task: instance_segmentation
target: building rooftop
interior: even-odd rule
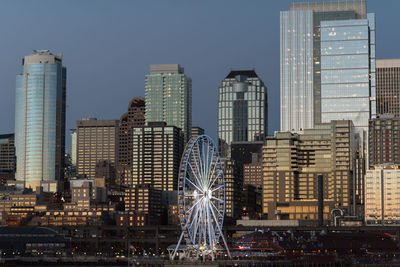
[[[258,77],[255,71],[256,70],[231,70],[229,74],[226,76],[226,80],[228,78],[234,78],[239,75],[243,75],[251,78],[256,77]]]

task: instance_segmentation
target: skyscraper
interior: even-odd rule
[[[400,117],[400,59],[380,59],[376,61],[376,84],[377,106],[377,114],[392,114],[396,116],[396,117]]]
[[[329,122],[332,120],[352,120],[356,131],[368,133],[368,120],[376,115],[375,62],[375,14],[367,14],[367,19],[358,19],[354,18],[345,20],[325,21],[321,21],[320,27],[321,49],[321,122]]]
[[[185,142],[191,137],[192,117],[192,80],[188,76],[184,74],[184,69],[178,64],[162,64],[158,65],[150,65],[150,74],[146,76],[145,88],[146,110],[146,123],[151,122],[158,122],[162,121],[166,122],[168,126],[175,126],[181,128],[185,137]]]
[[[123,182],[126,178],[131,177],[133,153],[132,154],[133,134],[133,128],[143,126],[145,125],[145,99],[141,97],[134,97],[130,102],[128,107],[128,111],[121,116],[119,123],[119,134],[118,157],[117,171],[118,173],[118,181],[119,183]]]
[[[118,134],[118,120],[98,120],[94,118],[88,118],[76,122],[77,136],[77,173],[82,176],[85,175],[91,178],[95,177],[96,166],[97,162],[106,160],[115,166],[117,158]]]
[[[218,113],[218,146],[222,157],[230,157],[230,146],[232,142],[242,142],[263,141],[267,133],[268,118],[267,109],[267,89],[262,80],[259,78],[254,70],[236,70],[229,73],[221,83],[219,90]]]
[[[46,191],[54,191],[57,189],[56,185],[58,181],[58,189],[61,189],[64,175],[65,124],[66,92],[66,68],[62,66],[62,55],[52,55],[48,50],[34,50],[34,53],[25,57],[22,62],[23,68],[22,74],[17,75],[16,82],[15,127],[15,144],[17,161],[16,174],[16,178],[17,182],[24,184],[25,187],[30,187],[35,190],[37,186],[43,185]]]
[[[345,119],[352,119],[357,130],[367,130],[368,120],[375,114],[375,14],[366,14],[366,0],[350,1],[321,2],[317,3],[292,3],[289,11],[281,11],[281,131],[300,131],[306,128],[311,128],[316,124],[332,120]]]
[[[134,209],[135,195],[135,187],[142,184],[146,184],[150,185],[155,189],[163,191],[170,191],[177,190],[178,177],[180,161],[183,150],[183,135],[180,128],[173,126],[167,126],[165,122],[149,122],[147,126],[137,127],[133,127],[132,138],[132,150],[133,154],[131,176],[124,176],[124,184],[128,185],[128,189],[125,192],[125,211],[131,211]]]

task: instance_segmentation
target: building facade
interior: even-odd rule
[[[242,142],[263,141],[268,131],[268,120],[267,89],[262,80],[259,78],[254,70],[237,70],[229,73],[222,82],[219,88],[218,113],[218,146],[222,157],[230,157],[230,146],[232,142]]]
[[[121,116],[119,123],[119,137],[118,154],[117,175],[118,183],[123,182],[127,178],[132,176],[131,170],[132,172],[133,148],[133,128],[138,127],[145,126],[145,99],[141,97],[135,97],[130,101],[127,112]]]
[[[167,126],[165,122],[149,122],[147,126],[133,128],[132,151],[133,151],[132,170],[132,176],[125,176],[124,184],[128,186],[125,192],[125,211],[131,211],[135,209],[135,189],[137,185],[146,184],[151,185],[154,189],[162,191],[170,191],[177,190],[177,186],[180,161],[183,150],[184,138],[183,134],[180,128],[173,126]]]
[[[186,143],[191,136],[192,120],[192,80],[184,72],[184,68],[177,64],[160,64],[158,65],[150,65],[150,74],[146,75],[145,88],[146,110],[146,122],[166,122],[168,126],[175,126],[181,128],[185,137],[185,141]]]
[[[225,183],[225,217],[229,220],[234,220],[239,218],[242,212],[242,202],[243,180],[242,171],[240,165],[238,164],[232,159],[220,158],[223,166]]]
[[[14,140],[14,134],[2,134],[4,135],[0,135],[0,180],[7,180],[14,179],[16,163],[15,151]]]
[[[281,74],[281,131],[289,131],[300,132],[322,122],[341,119],[351,119],[355,121],[355,126],[367,129],[368,119],[375,114],[375,19],[374,14],[366,14],[366,0],[356,1],[344,1],[309,3],[292,3],[289,11],[282,11],[280,16],[281,44],[280,58]]]
[[[376,59],[376,84],[377,106],[377,114],[381,115],[384,114],[392,114],[396,116],[396,117],[400,117],[400,59]]]
[[[15,121],[15,145],[17,162],[15,179],[26,187],[30,187],[35,190],[37,186],[47,184],[46,188],[52,191],[58,190],[56,184],[61,188],[64,176],[65,124],[66,96],[66,69],[62,64],[62,55],[52,55],[48,50],[34,50],[34,54],[24,57],[22,64],[23,68],[22,74],[17,75],[16,88]]]
[[[251,185],[255,187],[256,188],[262,188],[263,182],[263,169],[261,156],[262,156],[261,150],[260,153],[253,153],[252,156],[252,162],[247,164],[243,164],[243,173],[244,185]]]
[[[374,165],[389,164],[400,164],[400,118],[394,117],[393,114],[379,115],[379,118],[376,118],[369,121],[369,162],[369,167],[373,168]]]
[[[115,165],[117,159],[118,129],[118,120],[98,120],[94,118],[90,118],[77,121],[76,123],[77,135],[77,172],[79,176],[85,176],[89,178],[95,177],[96,164],[100,161],[106,160]]]
[[[385,164],[381,165],[376,165],[374,169],[367,170],[365,178],[365,221],[367,225],[386,224],[400,224],[400,199],[399,195],[400,181],[400,170],[398,165]]]
[[[70,129],[71,145],[71,164],[76,167],[77,163],[77,133],[76,129]]]
[[[332,120],[352,120],[356,129],[361,135],[363,132],[368,133],[368,120],[376,116],[375,57],[375,14],[367,14],[367,19],[358,19],[323,21],[320,23],[321,47],[321,123],[329,122]]]
[[[192,135],[192,137],[196,137],[202,135],[206,134],[205,133],[205,130],[202,128],[197,126],[193,126],[191,131]]]
[[[318,180],[318,175],[324,175],[324,220],[329,220],[330,212],[333,207],[341,208],[346,214],[355,214],[362,203],[362,191],[363,183],[362,178],[357,175],[356,165],[352,159],[356,158],[357,136],[354,132],[354,127],[351,121],[332,121],[331,123],[319,124],[313,129],[305,129],[303,134],[287,132],[277,132],[274,137],[267,137],[266,144],[263,148],[262,158],[263,168],[263,213],[268,215],[268,219],[290,219],[317,220]]]

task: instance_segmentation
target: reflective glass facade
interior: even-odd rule
[[[222,157],[229,157],[229,147],[232,142],[263,141],[267,133],[268,116],[267,113],[267,89],[262,81],[253,70],[249,71],[231,71],[228,75],[222,82],[219,88],[218,115],[218,139],[220,152]]]
[[[344,94],[348,96],[355,94],[348,89],[353,86],[363,90],[367,87],[371,92],[371,99],[374,99],[374,81],[375,57],[374,14],[366,15],[366,0],[340,0],[333,2],[316,2],[292,3],[289,11],[281,11],[280,31],[281,46],[280,50],[281,68],[281,131],[289,131],[300,132],[322,122],[328,122],[321,113],[325,103],[321,98],[326,97],[332,97]],[[330,21],[334,27],[351,27],[353,32],[359,36],[351,36],[345,31],[338,31],[334,37],[327,34]],[[372,62],[370,68],[363,69],[358,65],[360,61]],[[365,77],[369,78],[371,72],[371,85],[363,84]],[[327,83],[326,78],[336,79],[337,83],[331,84]],[[375,114],[375,103],[371,103],[371,114]],[[322,86],[324,82],[327,88],[322,96]],[[336,47],[327,42],[338,42]],[[367,31],[364,24],[359,22],[367,21]],[[349,69],[354,70],[355,74],[349,73]],[[324,69],[325,76],[321,77]],[[359,83],[352,85],[353,81]]]
[[[376,114],[375,107],[375,37],[374,30],[375,18],[374,14],[367,14],[367,19],[324,21],[321,22],[320,32],[321,36],[321,118],[322,122],[329,122],[332,120],[348,119],[352,120],[358,132],[363,131],[368,132],[368,120]]]
[[[313,14],[312,10],[297,10],[293,11],[285,11],[281,12],[280,23],[281,49],[280,47],[280,63],[281,69],[280,73],[281,89],[281,131],[297,131],[307,128],[312,128],[314,123],[313,84]]]
[[[366,225],[387,224],[400,224],[400,171],[398,165],[378,165],[372,170],[367,170],[365,180],[365,221]]]
[[[163,64],[159,65],[151,65],[150,69],[151,71],[149,75],[146,75],[145,90],[146,112],[146,123],[151,122],[158,122],[162,121],[166,122],[168,126],[175,126],[181,128],[183,131],[186,141],[191,137],[192,117],[192,80],[184,74],[184,69],[177,64]]]
[[[34,51],[34,54],[25,57],[23,61],[23,74],[17,75],[16,84],[15,127],[15,142],[17,163],[16,174],[16,180],[25,183],[25,187],[31,187],[35,190],[37,185],[38,187],[42,181],[50,182],[55,181],[59,181],[63,179],[63,167],[65,140],[65,101],[66,79],[66,70],[62,65],[62,59],[61,55],[53,55],[46,50]]]

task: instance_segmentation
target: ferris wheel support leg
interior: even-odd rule
[[[181,242],[184,235],[184,232],[182,232],[176,247],[172,256],[171,260],[175,260],[174,259],[179,248]]]
[[[230,253],[229,249],[224,236],[221,231],[221,236],[224,244],[227,251],[227,253],[230,259],[232,259],[232,257]]]

